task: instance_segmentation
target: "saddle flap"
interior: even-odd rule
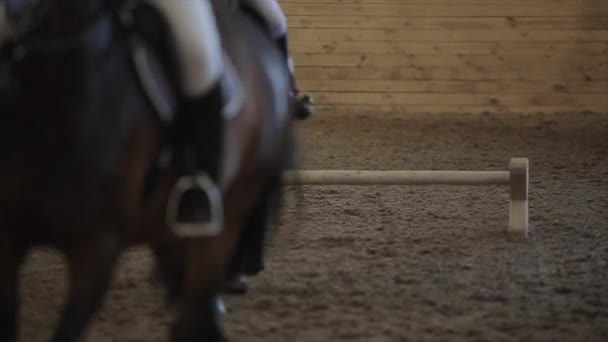
[[[134,35],[131,40],[132,58],[136,72],[145,93],[151,103],[158,114],[161,121],[167,124],[173,122],[177,109],[177,97],[161,60],[155,53],[152,48],[141,39]]]

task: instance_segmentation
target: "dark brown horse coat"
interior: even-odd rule
[[[290,158],[294,134],[288,96],[288,77],[279,54],[259,27],[239,13],[218,13],[226,50],[240,73],[246,93],[245,106],[240,114],[226,124],[224,157],[231,162],[223,175],[225,194],[225,230],[213,238],[184,239],[171,235],[163,222],[168,193],[181,172],[179,164],[173,162],[166,168],[154,167],[166,142],[165,133],[143,93],[133,70],[124,28],[117,23],[115,13],[103,0],[36,0],[26,11],[43,9],[38,31],[30,30],[23,40],[25,52],[19,59],[2,59],[9,82],[0,89],[0,186],[0,341],[15,341],[17,336],[18,286],[17,275],[27,251],[37,245],[53,246],[66,254],[70,272],[70,294],[53,341],[78,341],[106,291],[116,259],[125,247],[138,243],[150,243],[155,248],[165,280],[173,284],[182,299],[172,341],[222,341],[223,335],[215,317],[214,295],[233,265],[248,256],[249,238],[257,238],[266,228],[252,221],[265,221],[271,202],[279,193],[281,175]]]

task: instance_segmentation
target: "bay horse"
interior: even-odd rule
[[[178,299],[178,315],[171,332],[171,341],[225,341],[214,300],[228,277],[239,272],[261,252],[266,220],[276,207],[280,193],[282,171],[290,165],[296,136],[293,120],[293,101],[289,98],[288,75],[280,54],[261,27],[242,13],[226,11],[221,3],[214,1],[226,54],[235,66],[243,82],[245,100],[242,112],[225,122],[226,134],[222,178],[222,229],[211,235],[181,235],[166,222],[167,208],[174,185],[184,178],[184,164],[177,158],[165,158],[174,149],[166,120],[160,120],[152,100],[146,94],[133,62],[131,38],[135,31],[126,27],[120,14],[126,2],[122,0],[0,0],[0,43],[3,47],[0,62],[0,153],[2,157],[0,203],[0,341],[16,341],[18,335],[19,271],[28,252],[35,246],[50,246],[64,253],[69,267],[69,293],[58,325],[52,337],[53,342],[79,341],[103,300],[119,256],[128,246],[148,244],[154,249],[162,278]],[[165,47],[169,45],[161,30],[152,28],[159,35],[149,40]],[[175,73],[168,72],[169,83],[175,85]],[[161,59],[171,59],[160,52]]]

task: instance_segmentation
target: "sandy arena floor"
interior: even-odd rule
[[[268,256],[268,271],[254,280],[251,294],[243,298],[230,298],[226,326],[233,341],[392,341],[469,340],[608,341],[608,115],[588,114],[521,116],[484,115],[404,116],[399,117],[335,115],[315,118],[303,124],[306,150],[305,168],[376,169],[505,169],[511,156],[529,157],[531,162],[531,233],[528,240],[506,235],[508,194],[506,187],[313,187],[304,189],[306,201],[298,214],[293,192],[286,197],[286,208]],[[159,290],[150,285],[150,260],[146,250],[136,250],[126,253],[106,302],[90,331],[88,342],[164,342],[172,316],[164,309]],[[22,334],[25,342],[46,341],[55,323],[65,288],[63,264],[55,254],[40,250],[32,255],[23,274],[24,300]]]

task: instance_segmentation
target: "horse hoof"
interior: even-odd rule
[[[249,288],[244,276],[238,276],[228,282],[225,287],[224,290],[225,293],[235,295],[243,295],[247,293]]]

